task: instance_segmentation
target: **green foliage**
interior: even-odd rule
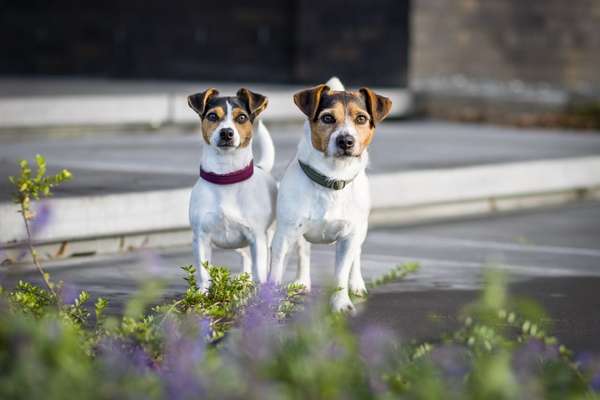
[[[419,270],[420,266],[417,262],[410,262],[397,266],[389,272],[383,275],[371,282],[367,284],[368,288],[373,288],[387,284],[396,281],[400,280],[407,276],[408,274],[413,273]]]
[[[304,303],[302,286],[293,285],[283,288],[274,308],[268,308],[256,333],[239,324],[260,293],[247,275],[234,276],[224,268],[208,266],[213,287],[205,293],[198,290],[194,267],[184,267],[188,288],[181,298],[147,309],[156,300],[146,294],[134,296],[121,319],[104,315],[107,301],[99,298],[94,305],[96,324],[89,322],[90,313],[84,306],[89,303],[89,295],[84,291],[70,303],[55,307],[52,295],[46,290],[21,281],[15,289],[0,296],[9,307],[0,308],[0,398],[34,398],[43,393],[49,398],[67,397],[71,387],[80,390],[80,398],[106,398],[132,395],[136,397],[164,398],[169,391],[168,371],[179,371],[173,363],[173,335],[183,341],[189,333],[189,316],[208,320],[209,332],[193,330],[200,341],[214,342],[233,329],[235,333],[217,348],[207,349],[192,369],[176,374],[191,374],[194,380],[210,382],[204,389],[210,398],[226,398],[249,393],[248,398],[283,398],[382,399],[395,398],[426,399],[456,399],[577,398],[584,396],[595,398],[567,352],[557,350],[554,359],[533,354],[537,361],[524,384],[514,365],[526,341],[535,340],[544,348],[559,348],[557,341],[546,334],[543,318],[531,304],[507,298],[502,277],[490,275],[481,299],[464,309],[464,325],[444,340],[401,346],[395,338],[360,336],[350,329],[346,316],[331,313],[325,302],[317,302],[310,312],[300,311]],[[142,366],[114,377],[104,362],[102,346],[107,340],[121,342],[116,351],[124,360],[134,359],[140,350],[149,358]],[[144,283],[140,289],[159,296],[161,285]],[[460,357],[444,360],[439,353],[458,350]],[[450,377],[445,368],[462,364],[467,366]],[[284,323],[276,329],[263,329],[271,318]],[[177,350],[175,360],[186,357],[186,351]],[[99,391],[89,390],[90,385],[98,385]],[[289,319],[295,312],[303,317]],[[177,327],[174,334],[166,325]],[[28,348],[27,352],[19,350],[23,344]]]
[[[183,297],[165,308],[161,307],[157,308],[158,312],[164,311],[166,315],[171,314],[194,314],[206,318],[210,321],[211,333],[211,340],[219,339],[232,327],[236,320],[237,315],[255,292],[256,288],[249,275],[245,273],[235,276],[226,268],[207,265],[211,282],[210,288],[205,292],[199,290],[195,276],[196,270],[192,265],[181,268],[186,272],[185,280],[189,285]]]
[[[47,168],[44,157],[39,154],[35,157],[38,169],[36,174],[32,176],[32,171],[27,160],[21,160],[19,164],[21,169],[20,177],[10,176],[9,180],[15,188],[13,195],[13,201],[20,206],[20,210],[27,233],[27,246],[34,264],[38,270],[42,277],[46,286],[54,298],[54,302],[58,301],[56,290],[56,285],[50,280],[49,276],[43,269],[37,257],[36,251],[33,245],[33,233],[30,227],[30,222],[35,216],[31,209],[31,201],[52,195],[51,189],[60,184],[71,179],[72,175],[69,171],[65,169],[53,176],[46,176]]]
[[[7,294],[13,308],[18,310],[24,313],[33,315],[35,317],[39,318],[46,314],[48,307],[56,305],[56,297],[50,292],[42,288],[27,282],[19,281],[15,289]]]
[[[551,328],[542,310],[532,302],[508,297],[504,276],[490,272],[480,299],[462,310],[462,327],[440,339],[421,343],[401,342],[391,334],[370,326],[358,333],[350,327],[347,316],[331,312],[324,299],[314,301],[305,307],[305,289],[299,285],[257,287],[247,274],[234,275],[226,268],[207,265],[212,286],[204,292],[198,288],[195,267],[183,267],[187,289],[180,297],[166,302],[162,299],[163,283],[158,280],[144,281],[125,307],[121,317],[106,315],[108,301],[99,297],[91,307],[89,294],[83,291],[71,301],[64,300],[62,284],[54,285],[37,263],[48,287],[42,288],[23,281],[7,292],[0,286],[0,399],[43,399],[179,398],[313,399],[532,399],[599,399],[591,384],[594,372],[583,373],[572,359],[571,352],[548,334]],[[34,178],[27,162],[21,162],[21,178],[10,178],[17,188],[25,225],[30,220],[29,201],[51,194],[50,188],[70,177],[67,171],[47,179],[44,159],[37,157],[38,171]],[[401,265],[370,284],[371,288],[401,279],[418,269],[418,264]]]
[[[46,176],[47,166],[44,157],[38,154],[35,158],[37,166],[37,172],[34,174],[27,160],[20,160],[19,165],[22,173],[18,176],[10,176],[9,179],[16,189],[13,195],[13,201],[21,206],[23,215],[28,220],[33,217],[30,210],[30,204],[32,200],[38,200],[44,197],[48,197],[52,195],[51,189],[56,186],[73,178],[71,172],[65,169],[52,176]]]

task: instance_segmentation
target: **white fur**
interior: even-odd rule
[[[269,132],[261,120],[259,120],[256,125],[253,137],[254,146],[255,152],[256,150],[255,161],[256,165],[266,172],[270,172],[274,164],[275,151],[273,143]]]
[[[328,86],[331,90],[336,91],[343,91],[345,90],[344,86],[340,80],[336,77],[332,77],[326,82],[326,86]]]
[[[295,159],[291,162],[280,183],[277,204],[277,225],[272,244],[270,279],[278,283],[282,280],[288,251],[298,243],[301,249],[298,276],[298,281],[310,287],[310,275],[308,257],[309,251],[302,241],[305,239],[313,243],[336,243],[335,279],[338,289],[331,299],[333,309],[339,311],[344,310],[355,311],[349,296],[349,290],[357,294],[366,294],[366,288],[360,269],[360,257],[362,244],[366,238],[370,208],[370,200],[369,187],[365,170],[368,160],[368,154],[366,150],[358,157],[336,158],[322,153],[312,146],[310,127],[307,121],[304,127],[304,135],[299,145]],[[299,166],[298,159],[325,175],[335,179],[354,180],[342,190],[337,191],[320,186],[308,178]]]
[[[269,240],[267,231],[274,221],[277,190],[276,182],[268,172],[273,164],[274,152],[269,133],[259,121],[258,125],[259,137],[257,143],[261,149],[263,156],[256,164],[253,175],[245,181],[228,185],[217,185],[199,178],[192,190],[189,208],[189,217],[193,235],[193,244],[194,262],[199,272],[199,285],[202,290],[206,290],[210,285],[208,272],[203,264],[211,261],[211,250],[213,246],[229,249],[234,249],[241,254],[245,272],[251,272],[253,279],[259,282],[266,282],[268,267],[268,248]],[[201,165],[204,170],[220,174],[226,174],[246,167],[253,158],[252,143],[244,148],[223,149],[216,146],[220,128],[229,127],[234,130],[234,145],[240,144],[240,136],[232,119],[231,106],[228,102],[226,117],[212,133],[209,144],[205,143],[202,147]],[[248,257],[246,246],[250,248],[251,257]]]

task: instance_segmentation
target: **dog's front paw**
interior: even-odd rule
[[[358,297],[366,297],[367,295],[367,289],[364,281],[362,278],[359,280],[351,280],[349,283],[349,289],[351,294]]]
[[[334,312],[338,312],[347,313],[353,315],[356,313],[356,309],[350,299],[347,289],[340,289],[333,294],[331,298],[331,307]]]
[[[303,292],[308,293],[310,293],[311,289],[311,283],[310,279],[304,279],[300,278],[293,281],[292,284],[296,285],[300,285],[303,286]]]
[[[200,282],[198,285],[198,291],[201,293],[206,294],[208,291],[210,287],[210,281],[203,281],[205,282]]]

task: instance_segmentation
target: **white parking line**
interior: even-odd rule
[[[426,236],[404,235],[398,234],[391,237],[389,233],[369,232],[369,240],[375,240],[377,244],[412,245],[427,247],[462,247],[497,250],[502,250],[516,252],[557,254],[562,255],[574,255],[596,257],[600,257],[600,250],[593,249],[556,246],[530,245],[491,241],[482,241],[467,239],[455,239],[432,236]]]
[[[521,265],[502,263],[462,261],[454,261],[445,259],[425,258],[421,256],[411,256],[404,253],[401,257],[388,255],[370,254],[367,252],[363,252],[362,261],[367,273],[369,264],[382,264],[391,268],[399,264],[407,262],[417,262],[426,268],[438,266],[439,267],[478,269],[484,270],[489,269],[495,269],[523,275],[540,276],[600,276],[600,268],[596,271],[592,270],[581,270],[551,266]],[[327,251],[311,250],[315,256],[331,257],[331,253]],[[291,264],[287,267],[295,268]],[[331,268],[334,268],[332,263]]]

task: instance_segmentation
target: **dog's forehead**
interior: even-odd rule
[[[239,108],[247,111],[247,107],[245,103],[240,99],[236,96],[232,96],[216,97],[217,96],[210,98],[207,104],[207,109],[213,109],[211,108],[221,107],[225,112],[227,109],[227,104],[231,105],[232,110]]]
[[[355,92],[345,91],[331,91],[323,93],[319,106],[319,111],[323,109],[332,108],[339,104],[340,104],[346,108],[351,104],[355,105],[362,109],[366,109],[366,104],[364,98],[359,94]]]

